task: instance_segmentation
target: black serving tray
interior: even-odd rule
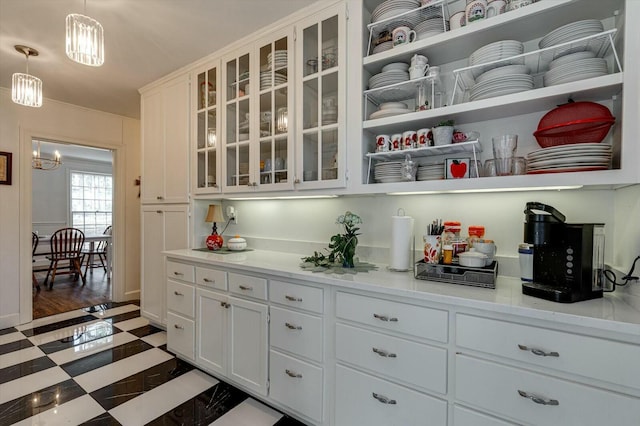
[[[462,266],[455,264],[430,264],[421,260],[415,263],[414,271],[414,275],[416,279],[428,280],[494,289],[497,277],[498,265],[497,261],[493,261],[491,265],[480,268]]]

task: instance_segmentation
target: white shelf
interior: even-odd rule
[[[468,152],[471,153],[475,152],[478,153],[482,152],[482,146],[478,140],[472,140],[474,141],[469,141],[439,146],[431,146],[404,150],[388,152],[367,153],[365,156],[371,160],[385,160],[404,159],[408,153],[412,159],[424,157],[464,153]]]

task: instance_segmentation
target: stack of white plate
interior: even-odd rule
[[[267,55],[267,60],[269,69],[276,68],[276,69],[286,67],[288,62],[287,51],[285,50],[277,50],[274,52],[272,52]]]
[[[374,54],[382,52],[389,50],[393,48],[393,42],[391,41],[386,41],[375,46],[372,50],[372,54]]]
[[[384,183],[399,182],[403,181],[401,170],[402,162],[396,161],[398,162],[382,162],[376,163],[374,170],[374,177],[377,182]]]
[[[562,145],[538,150],[531,152],[526,156],[527,162],[527,174],[578,172],[579,171],[604,170],[609,169],[611,165],[612,148],[611,145],[596,143],[577,143],[579,144]]]
[[[272,75],[271,71],[264,71],[260,73],[260,90],[263,90],[272,86]],[[278,85],[283,84],[287,82],[287,75],[277,72],[273,72],[273,84],[277,86]]]
[[[486,71],[476,79],[476,83],[472,88],[470,92],[470,101],[483,99],[520,92],[533,89],[534,85],[533,78],[529,73],[529,68],[524,65],[508,65]]]
[[[590,19],[588,20],[578,21],[564,25],[550,32],[540,40],[538,45],[541,49],[575,40],[600,33],[604,31],[603,24],[598,20]],[[582,42],[585,43],[585,48],[587,42]]]
[[[369,89],[375,89],[410,80],[409,79],[409,74],[406,70],[398,69],[387,69],[387,70],[373,76],[369,80]]]
[[[522,43],[516,40],[506,40],[496,42],[483,46],[470,55],[469,60],[469,66],[475,66],[491,62],[505,60],[514,56],[521,55],[524,51],[524,47]],[[511,64],[524,64],[524,57],[518,58],[479,67],[472,70],[474,78],[475,78],[489,70]]]
[[[435,164],[427,164],[418,166],[417,175],[417,181],[434,180],[439,180],[444,179],[444,163],[439,163]]]
[[[420,0],[386,0],[376,7],[372,13],[371,18],[372,23],[394,17],[398,15],[415,9],[420,7]],[[398,17],[387,22],[385,22],[386,26],[393,28],[400,26],[406,26],[413,27],[420,22],[423,18],[420,14],[414,13],[416,14],[409,14]]]
[[[429,37],[435,35],[445,32],[444,22],[442,17],[436,18],[428,19],[416,25],[414,29],[418,40],[421,40]]]
[[[411,112],[408,108],[407,104],[400,102],[386,102],[380,104],[378,111],[373,112],[368,119],[374,119],[387,117]]]
[[[545,74],[543,78],[544,86],[549,86],[601,76],[607,75],[608,71],[606,60],[602,58],[595,58],[593,52],[587,51],[583,51],[570,54],[559,58],[551,62],[550,68]]]

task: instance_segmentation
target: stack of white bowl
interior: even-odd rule
[[[407,104],[400,102],[386,102],[380,104],[377,111],[370,114],[369,119],[374,119],[387,117],[397,115],[403,114],[411,112],[408,108]]]

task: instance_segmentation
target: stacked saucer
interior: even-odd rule
[[[396,17],[396,16],[413,10],[420,7],[420,0],[386,0],[376,7],[372,13],[371,18],[371,22],[373,23],[390,18]],[[384,23],[390,28],[395,28],[401,26],[408,26],[412,28],[420,22],[423,18],[419,13],[403,15]]]
[[[483,46],[469,56],[469,66],[475,66],[492,62],[505,60],[514,56],[521,55],[524,51],[524,47],[522,43],[516,40],[506,40],[496,42]],[[476,78],[489,70],[507,65],[512,65],[516,64],[520,65],[524,65],[524,57],[513,59],[507,61],[494,63],[478,67],[472,69],[473,77]]]
[[[375,46],[372,50],[372,54],[374,54],[382,52],[389,50],[393,48],[393,42],[391,41],[387,41],[379,44]]]
[[[529,73],[529,68],[524,65],[506,65],[486,71],[476,79],[476,84],[471,88],[469,100],[471,101],[483,99],[515,93],[533,89],[534,85],[533,78]]]
[[[550,86],[590,78],[602,76],[608,74],[608,67],[605,59],[601,58],[596,58],[594,53],[590,51],[582,51],[559,57],[550,63],[550,68],[545,74],[543,78],[544,86]]]
[[[272,75],[271,71],[262,71],[260,74],[260,90],[266,89],[272,86]],[[273,72],[273,85],[277,86],[283,84],[287,82],[287,75],[283,73],[277,72]]]
[[[415,26],[414,31],[415,29],[417,39],[420,40],[427,38],[431,36],[440,34],[446,31],[443,19],[441,17],[435,18],[428,19],[422,22]]]
[[[269,69],[274,69],[283,68],[287,66],[288,60],[287,50],[277,50],[274,52],[270,52],[267,56],[267,60]]]
[[[375,89],[406,81],[409,81],[408,64],[400,63],[407,67],[404,70],[400,68],[383,68],[382,72],[373,76],[369,79],[369,89]]]
[[[386,102],[380,104],[378,111],[373,112],[369,117],[369,119],[374,119],[387,117],[395,115],[403,114],[411,112],[408,108],[407,104],[400,102]]]
[[[403,181],[402,172],[401,173],[402,162],[397,161],[395,162],[380,162],[376,163],[374,170],[374,177],[376,182],[385,183],[399,182]]]
[[[530,152],[526,157],[527,161],[527,174],[556,173],[599,170],[604,170],[609,169],[611,165],[612,149],[611,145],[599,143],[580,143],[578,144],[562,145],[538,150]]]
[[[590,19],[588,20],[578,21],[567,24],[552,31],[542,38],[538,44],[539,48],[542,49],[582,38],[600,33],[604,31],[603,24],[598,20]],[[582,51],[586,47],[587,41],[580,43],[584,45]]]
[[[439,180],[444,179],[444,163],[438,163],[436,164],[427,164],[418,166],[417,177],[417,181],[434,180]]]

